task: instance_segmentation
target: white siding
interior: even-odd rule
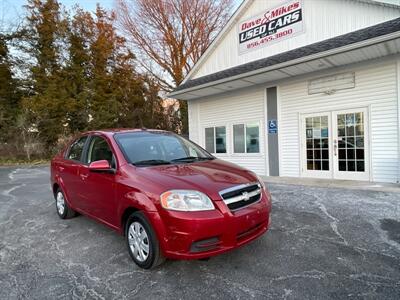
[[[304,15],[305,33],[301,34],[289,39],[240,55],[238,53],[237,29],[236,24],[227,30],[225,36],[208,51],[195,68],[190,78],[196,78],[255,60],[263,58],[287,51],[313,43],[383,22],[400,16],[400,9],[352,0],[303,0],[304,6]],[[242,20],[247,19],[281,3],[287,2],[284,0],[255,0],[243,14],[239,19]]]
[[[398,129],[396,63],[393,61],[371,66],[365,66],[355,70],[355,88],[339,91],[332,95],[308,95],[307,81],[279,85],[280,117],[279,123],[280,155],[280,166],[281,176],[300,176],[299,118],[302,112],[312,112],[342,110],[346,108],[368,107],[370,116],[369,128],[370,132],[370,142],[372,181],[385,182],[396,182],[398,178],[399,159],[398,144]]]
[[[189,125],[190,139],[204,147],[205,143],[204,128],[214,126],[226,126],[227,136],[227,154],[214,154],[220,158],[232,162],[249,169],[261,175],[265,175],[265,137],[263,133],[265,132],[264,121],[264,89],[256,88],[244,89],[238,92],[227,93],[205,99],[197,99],[193,101],[189,101]],[[232,124],[255,122],[259,122],[260,142],[260,153],[255,153],[241,154],[233,153],[232,128]]]

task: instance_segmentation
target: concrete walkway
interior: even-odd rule
[[[339,188],[353,190],[357,190],[389,192],[400,193],[400,184],[387,183],[373,182],[364,181],[342,180],[321,179],[311,178],[285,177],[267,176],[261,176],[264,181],[268,183],[278,184],[293,185],[309,186],[325,188]]]

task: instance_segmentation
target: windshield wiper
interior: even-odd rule
[[[189,161],[202,160],[211,160],[214,158],[210,157],[201,157],[187,156],[189,157],[184,157],[171,160],[171,162]]]
[[[132,164],[136,166],[146,166],[157,165],[170,164],[170,162],[165,160],[155,159],[151,159],[153,160],[147,160],[137,161],[133,163]]]

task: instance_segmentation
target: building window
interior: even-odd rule
[[[211,153],[215,153],[214,136],[214,127],[210,127],[212,128],[205,128],[205,146],[207,151]]]
[[[260,153],[259,146],[259,127],[258,123],[250,123],[248,124],[237,124],[233,125],[233,135],[234,153]]]
[[[245,140],[245,128],[244,124],[236,124],[238,125],[233,125],[233,133],[234,153],[245,153],[245,147],[246,149]]]
[[[211,153],[226,153],[226,127],[224,126],[220,126],[218,127],[211,127],[205,128],[205,146],[207,151]]]

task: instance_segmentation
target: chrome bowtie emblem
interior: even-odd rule
[[[248,192],[244,192],[242,193],[243,199],[244,201],[248,201],[250,199],[250,195],[249,197]]]

